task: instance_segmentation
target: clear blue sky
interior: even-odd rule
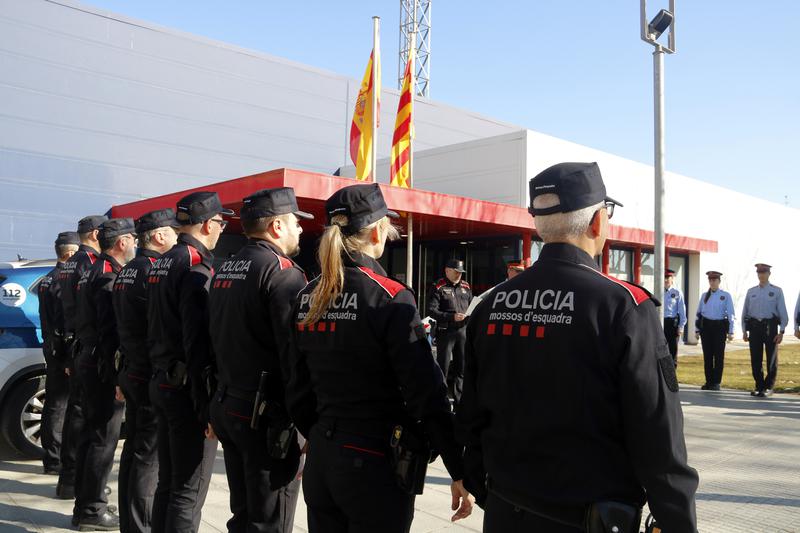
[[[652,48],[639,39],[639,6],[636,0],[619,1],[509,0],[481,3],[471,0],[433,0],[432,19],[431,97],[449,104],[638,161],[652,163]],[[781,203],[800,208],[800,165],[796,159],[800,150],[800,64],[796,49],[800,2],[789,0],[762,2],[735,0],[677,0],[678,53],[665,58],[667,150],[667,169]],[[262,51],[360,79],[371,47],[371,15],[382,18],[383,86],[396,86],[399,12],[399,0],[297,0],[290,2],[271,0],[86,0],[87,4],[155,23]],[[649,0],[654,11],[667,5],[667,0]],[[735,218],[746,206],[731,206]]]

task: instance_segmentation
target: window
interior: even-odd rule
[[[655,285],[654,268],[655,268],[654,261],[654,253],[651,251],[642,251],[641,256],[640,284],[648,290],[653,293]]]
[[[632,282],[633,280],[633,254],[631,250],[611,248],[609,255],[609,274],[621,280]]]

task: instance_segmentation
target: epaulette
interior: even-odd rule
[[[280,271],[290,268],[294,266],[294,264],[292,260],[281,255],[276,252],[270,248],[270,250],[275,256],[278,260]]]
[[[194,247],[190,245],[187,245],[187,249],[189,254],[190,262],[190,266],[196,266],[202,262],[202,258],[198,250]]]
[[[580,265],[585,267],[588,270],[597,274],[623,288],[626,290],[637,306],[651,298],[657,306],[661,305],[660,301],[658,300],[645,288],[632,283],[626,282],[605,274],[585,265]]]
[[[461,284],[462,286],[467,289],[471,289],[471,287],[468,282],[467,282],[463,280],[462,279]]]
[[[404,284],[390,278],[381,275],[366,267],[361,266],[357,268],[376,283],[393,298],[401,291],[407,288]]]
[[[85,252],[87,255],[89,259],[91,264],[93,264],[96,262],[97,258],[97,257],[94,253],[90,252]]]
[[[444,278],[442,278],[438,280],[435,285],[435,289],[437,290],[447,284],[447,280]]]
[[[102,273],[104,274],[111,273],[113,272],[113,268],[111,264],[108,260],[104,260],[103,263]]]

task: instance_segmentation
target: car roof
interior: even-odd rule
[[[20,268],[43,267],[52,267],[56,265],[56,259],[44,259],[30,260],[24,259],[26,260],[6,262],[0,261],[0,269],[16,269]]]

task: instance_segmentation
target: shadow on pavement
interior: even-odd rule
[[[36,474],[41,474],[42,470],[42,464],[38,462],[33,463],[31,462],[8,462],[4,460],[0,460],[0,471],[25,473]],[[48,476],[56,480],[59,478],[56,476]],[[17,458],[19,461],[23,460],[23,458]]]
[[[38,496],[44,498],[53,498],[55,495],[55,490],[57,478],[53,477],[53,483],[50,485],[44,485],[25,482],[13,479],[0,480],[0,492],[5,493],[12,493]],[[0,512],[0,519],[5,515]]]
[[[800,499],[792,498],[770,497],[757,497],[746,495],[737,495],[708,493],[699,493],[695,496],[697,500],[741,503],[796,507],[800,507]]]
[[[443,485],[448,486],[453,482],[449,477],[427,476],[425,480],[426,484]]]
[[[70,522],[71,516],[43,509],[27,509],[17,506],[0,503],[0,528],[4,533],[14,531],[25,532],[23,531],[39,532],[43,527],[52,528],[63,528],[72,529]],[[25,522],[32,524],[32,529],[27,529],[23,527],[6,523],[6,521]]]
[[[794,419],[800,419],[800,398],[777,395],[767,398],[754,398],[746,391],[729,390],[715,391],[703,391],[697,388],[687,388],[683,386],[680,393],[682,401],[690,405],[705,407],[712,407],[731,410],[723,414],[730,416],[754,417],[763,416],[770,416]]]

